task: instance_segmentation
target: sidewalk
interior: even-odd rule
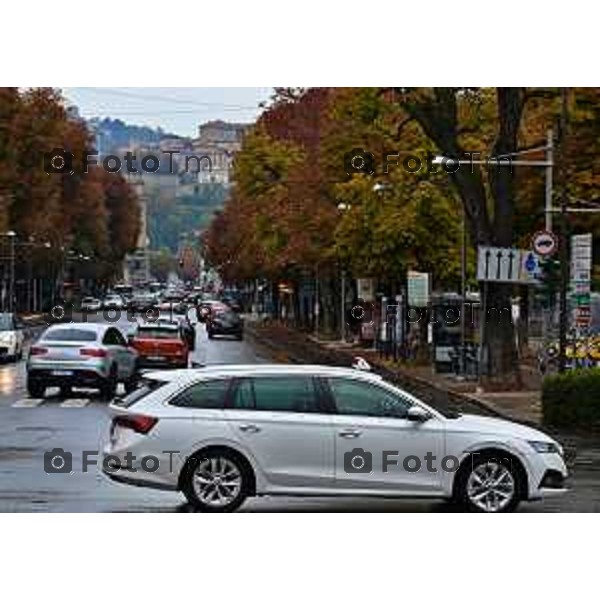
[[[506,417],[514,420],[537,424],[542,421],[540,390],[525,390],[521,392],[483,392],[476,390],[476,382],[456,380],[455,376],[435,373],[431,366],[416,366],[383,360],[376,351],[348,343],[316,340],[313,335],[307,335],[275,322],[263,323],[249,321],[246,330],[259,343],[267,347],[275,358],[283,362],[328,364],[338,366],[350,366],[354,357],[361,356],[367,360],[377,372],[435,406],[444,407],[453,407],[466,411],[485,415]]]

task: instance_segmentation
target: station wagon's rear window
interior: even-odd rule
[[[159,380],[150,379],[144,379],[139,387],[129,394],[120,398],[117,397],[113,402],[113,404],[126,408],[131,406],[166,384],[167,382]]]
[[[188,408],[209,409],[223,409],[225,405],[225,401],[230,383],[230,379],[224,378],[199,382],[187,388],[170,401],[171,405]]]

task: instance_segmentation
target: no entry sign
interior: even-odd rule
[[[543,257],[548,257],[555,253],[558,247],[558,238],[550,231],[543,230],[535,233],[532,237],[532,248],[535,253]]]

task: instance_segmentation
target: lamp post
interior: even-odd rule
[[[9,312],[13,313],[15,308],[14,298],[15,278],[15,245],[16,231],[11,230],[6,233],[6,237],[9,237],[10,250],[9,259],[10,263],[9,280]]]

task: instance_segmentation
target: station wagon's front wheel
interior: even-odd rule
[[[237,509],[244,501],[248,495],[249,479],[245,465],[233,454],[224,451],[217,450],[204,453],[191,458],[186,470],[183,481],[182,490],[190,504],[200,510],[208,512],[229,512]]]
[[[500,457],[475,456],[469,466],[458,474],[458,498],[467,509],[478,512],[507,512],[515,510],[521,499],[521,477],[520,472],[508,458]]]

